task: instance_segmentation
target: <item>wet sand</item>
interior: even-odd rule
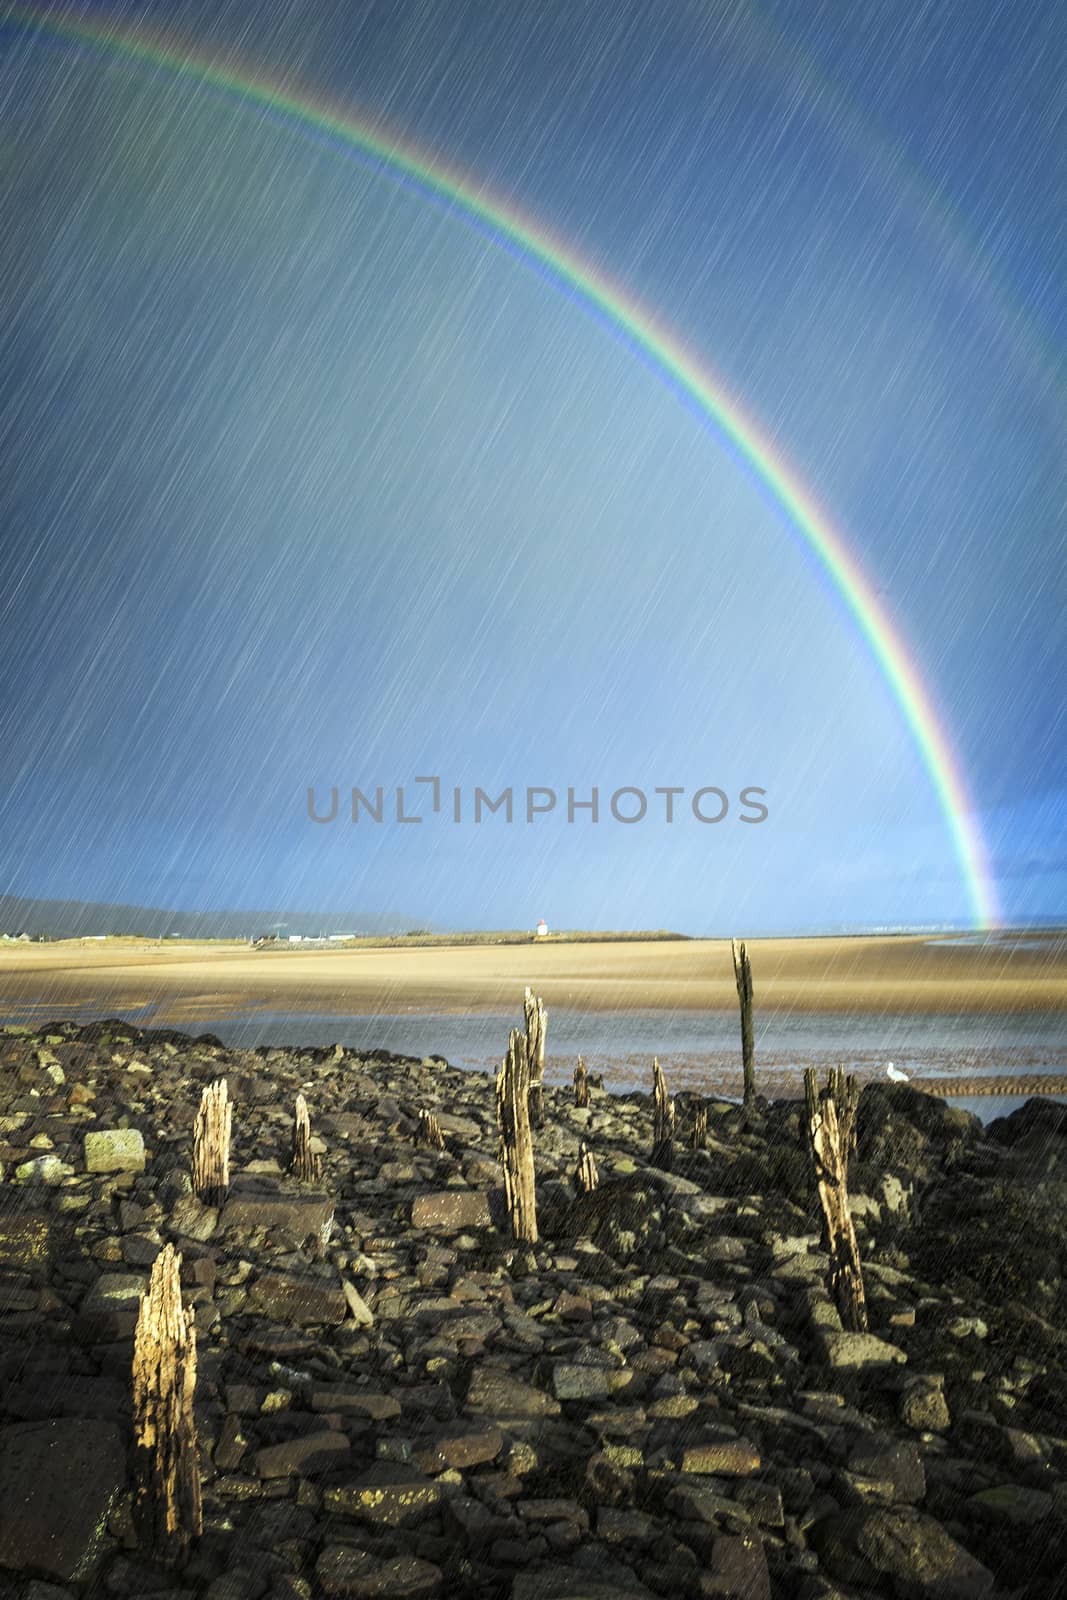
[[[245,944],[131,940],[0,945],[0,1012],[58,1016],[89,1008],[123,1012],[154,1005],[153,1025],[189,1026],[199,1018],[260,1008],[354,1016],[377,1013],[514,1009],[527,983],[550,1005],[586,1010],[663,1009],[733,1009],[736,999],[729,943],[723,940],[648,941],[592,944],[533,942],[526,945],[253,950]],[[917,1013],[1067,1011],[1067,942],[1061,933],[977,943],[921,935],[750,940],[758,1007],[779,1010]]]

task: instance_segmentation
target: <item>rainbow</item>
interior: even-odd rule
[[[240,101],[316,138],[345,148],[479,229],[505,249],[570,294],[656,371],[714,430],[800,536],[849,611],[904,718],[944,815],[976,927],[996,928],[999,917],[989,856],[952,742],[907,647],[842,535],[735,398],[656,316],[594,264],[578,254],[546,225],[490,193],[481,184],[367,117],[267,75],[243,61],[208,57],[175,37],[82,14],[14,6],[0,12],[0,24],[73,42],[162,70]]]

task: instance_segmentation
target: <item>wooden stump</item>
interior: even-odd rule
[[[300,1181],[311,1182],[320,1180],[322,1168],[321,1157],[312,1152],[310,1123],[307,1105],[303,1094],[298,1094],[295,1101],[291,1156],[289,1172]]]
[[[837,1068],[829,1073],[826,1088],[818,1093],[814,1068],[804,1074],[807,1133],[825,1225],[831,1263],[830,1286],[846,1331],[867,1332],[868,1322],[858,1243],[848,1201],[847,1182],[849,1158],[855,1143],[859,1091],[855,1079]]]
[[[415,1135],[415,1143],[417,1147],[439,1150],[444,1149],[444,1137],[437,1116],[433,1111],[423,1108],[419,1110]]]
[[[503,1059],[496,1080],[497,1107],[506,1200],[513,1236],[521,1242],[534,1243],[538,1241],[532,1135],[529,1115],[531,1080],[531,1066],[526,1035],[515,1028],[511,1033],[508,1054]]]
[[[599,1180],[597,1168],[593,1154],[584,1142],[580,1144],[578,1161],[575,1174],[575,1182],[579,1193],[585,1194],[590,1193],[597,1188]]]
[[[226,1078],[220,1078],[204,1089],[195,1122],[192,1163],[193,1190],[206,1205],[219,1206],[224,1203],[228,1190],[229,1160],[232,1108],[228,1095]]]
[[[744,942],[733,939],[731,943],[736,986],[740,1005],[741,1022],[743,1083],[743,1099],[745,1105],[750,1105],[755,1099],[753,1009],[753,993],[751,967]]]
[[[573,1075],[575,1103],[575,1108],[585,1108],[589,1106],[589,1091],[588,1076],[583,1059],[579,1056]]]
[[[657,1058],[654,1058],[653,1069],[654,1133],[652,1150],[650,1154],[650,1164],[664,1171],[670,1171],[673,1165],[675,1128],[675,1108],[673,1100],[668,1096],[665,1078]]]
[[[704,1149],[707,1141],[707,1126],[708,1116],[706,1103],[700,1102],[694,1108],[689,1140],[690,1148],[695,1151]]]
[[[524,1010],[527,1050],[530,1067],[530,1090],[529,1094],[530,1120],[534,1128],[542,1128],[544,1121],[543,1081],[545,1060],[545,1038],[547,1014],[542,999],[533,995],[530,988],[526,987],[524,997]]]
[[[182,1307],[180,1284],[181,1258],[168,1243],[158,1255],[152,1269],[148,1293],[141,1296],[135,1335],[132,1373],[134,1445],[135,1514],[144,1537],[160,1557],[169,1562],[179,1562],[202,1531],[201,1487],[193,1406],[196,1377],[196,1343],[193,1313]]]

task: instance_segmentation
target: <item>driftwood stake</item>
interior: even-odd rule
[[[506,1200],[513,1234],[517,1240],[528,1243],[538,1241],[532,1135],[529,1114],[531,1079],[531,1066],[526,1035],[514,1028],[510,1037],[508,1054],[503,1058],[496,1082],[497,1107]]]
[[[731,943],[736,986],[740,1005],[741,1021],[743,1084],[743,1099],[745,1105],[750,1105],[756,1098],[754,1071],[753,995],[751,967],[744,942],[733,939]]]
[[[848,1202],[847,1181],[850,1152],[855,1144],[859,1091],[855,1079],[840,1070],[830,1071],[825,1089],[818,1093],[814,1068],[805,1071],[806,1126],[819,1196],[824,1215],[831,1263],[830,1286],[846,1331],[867,1332],[868,1320],[857,1238]]]
[[[542,1000],[527,987],[524,996],[524,1011],[527,1051],[530,1067],[530,1119],[534,1128],[541,1128],[544,1122],[543,1082],[545,1059],[545,1037],[547,1014]]]
[[[196,1377],[196,1344],[193,1314],[182,1307],[180,1284],[181,1258],[168,1243],[154,1261],[147,1295],[141,1296],[135,1333],[132,1375],[133,1398],[135,1505],[138,1521],[158,1555],[171,1562],[179,1561],[202,1530],[201,1488],[193,1405]]]
[[[665,1078],[657,1058],[654,1058],[653,1067],[654,1131],[653,1145],[650,1157],[650,1164],[664,1171],[670,1171],[673,1164],[675,1129],[675,1108],[673,1100],[668,1096]]]
[[[204,1089],[195,1122],[192,1163],[193,1188],[205,1205],[218,1206],[224,1203],[228,1191],[229,1159],[232,1107],[229,1101],[226,1078],[220,1078]]]
[[[295,1101],[290,1168],[290,1173],[300,1181],[308,1182],[317,1181],[321,1176],[322,1166],[321,1157],[312,1152],[310,1122],[307,1104],[303,1094],[298,1094]]]
[[[580,1193],[589,1193],[597,1188],[599,1180],[597,1168],[593,1154],[583,1141],[579,1149],[579,1155],[575,1175],[576,1187]]]
[[[707,1126],[708,1116],[706,1103],[701,1101],[694,1108],[689,1143],[692,1150],[697,1151],[705,1148],[707,1139]]]
[[[575,1108],[585,1108],[589,1106],[589,1096],[588,1075],[583,1060],[580,1055],[573,1073]]]
[[[415,1146],[438,1150],[444,1149],[444,1137],[436,1114],[429,1109],[421,1108],[418,1113],[415,1140]]]

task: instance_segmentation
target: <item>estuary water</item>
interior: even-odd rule
[[[914,1078],[1067,1074],[1067,1014],[1060,1012],[967,1015],[764,1011],[756,1017],[756,1063],[770,1097],[798,1094],[804,1068],[842,1066],[864,1078],[885,1077],[888,1064]],[[633,1009],[604,1011],[549,1008],[546,1081],[569,1083],[579,1053],[591,1073],[603,1075],[605,1088],[617,1093],[649,1088],[652,1057],[658,1056],[672,1091],[718,1093],[736,1084],[740,1061],[738,1016],[735,1011]],[[343,1045],[361,1050],[381,1049],[416,1057],[439,1056],[456,1066],[493,1072],[508,1044],[509,1030],[522,1021],[516,1013],[476,1011],[403,1011],[349,1016],[252,1008],[230,1013],[202,1013],[181,1031],[213,1034],[230,1047]],[[988,1120],[1011,1109],[1019,1100],[982,1096],[957,1100]],[[154,1026],[154,1006],[121,1013],[141,1027]],[[77,1011],[74,1020],[89,1021],[90,1011]],[[25,1013],[6,1020],[32,1020]]]

